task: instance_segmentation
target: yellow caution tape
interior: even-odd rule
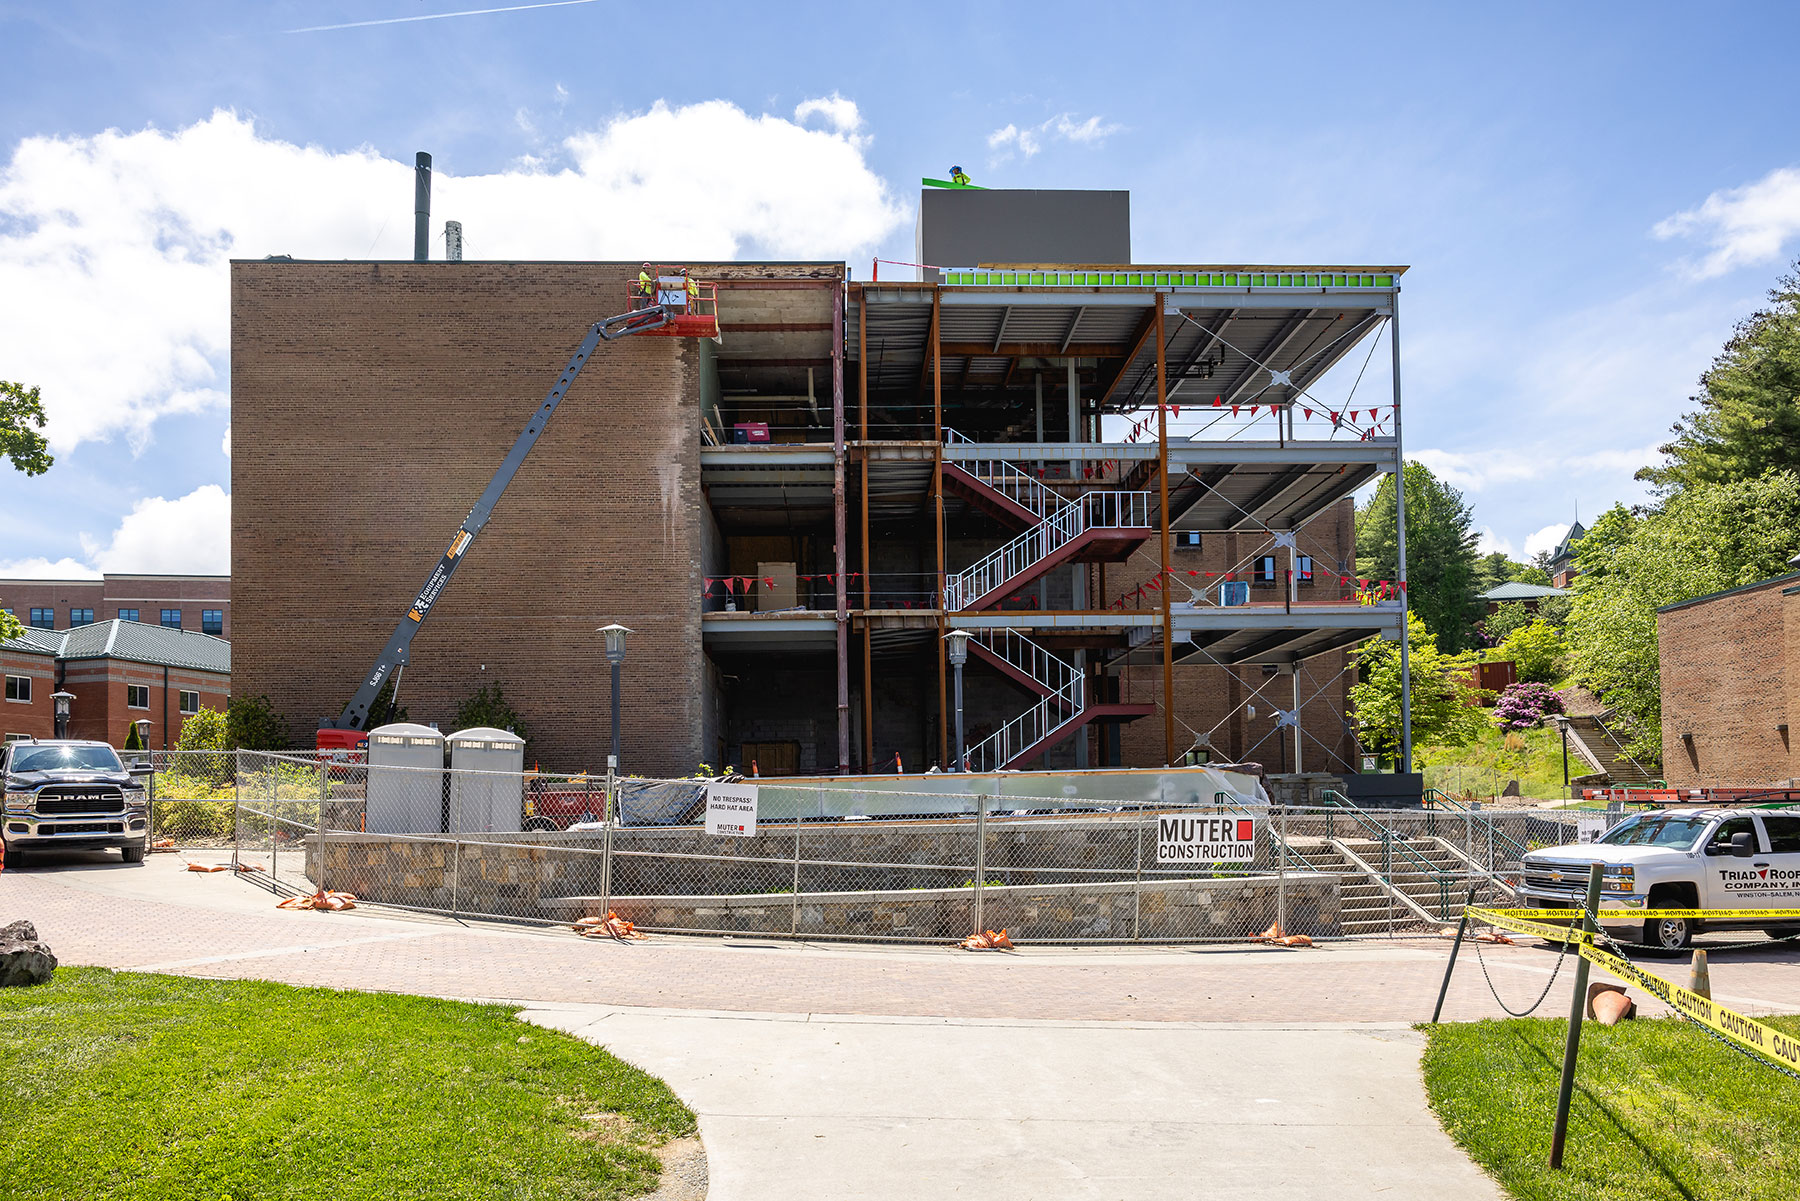
[[[1602,921],[1624,918],[1635,919],[1676,917],[1723,920],[1762,919],[1790,919],[1800,922],[1800,909],[1672,909],[1668,908],[1642,909],[1602,908],[1597,911],[1597,918]],[[1582,912],[1579,908],[1557,909],[1508,908],[1479,910],[1485,914],[1499,913],[1518,918],[1548,920],[1577,920]]]
[[[1594,935],[1582,930],[1547,925],[1517,917],[1518,911],[1488,910],[1469,907],[1470,918],[1519,932],[1578,944],[1578,954],[1626,981],[1637,983],[1672,1008],[1743,1047],[1796,1070],[1800,1070],[1800,1039],[1726,1008],[1708,998],[1678,986],[1594,945]],[[1699,911],[1652,911],[1709,914],[1751,912],[1784,916],[1793,911]]]

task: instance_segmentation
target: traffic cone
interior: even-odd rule
[[[1688,990],[1711,1000],[1710,978],[1707,952],[1701,949],[1693,950]]]

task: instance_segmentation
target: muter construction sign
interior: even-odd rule
[[[1233,816],[1194,816],[1160,815],[1157,820],[1157,860],[1159,864],[1250,862],[1254,859],[1257,819]]]

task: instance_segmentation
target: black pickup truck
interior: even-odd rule
[[[0,780],[4,786],[4,831],[5,867],[17,867],[31,852],[56,849],[79,850],[118,848],[126,863],[142,862],[149,843],[147,793],[141,781],[122,762],[113,747],[103,742],[68,740],[43,741],[27,739],[8,743],[0,751]]]

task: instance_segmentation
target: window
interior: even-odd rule
[[[32,699],[32,681],[30,677],[23,676],[5,675],[4,692],[5,700],[22,703],[29,703]]]
[[[1259,559],[1257,571],[1258,578],[1265,583],[1273,583],[1276,577],[1275,557],[1269,556]]]
[[[1298,556],[1297,561],[1297,579],[1304,581],[1310,581],[1313,576],[1313,559],[1309,556]]]
[[[223,627],[223,611],[218,609],[203,609],[201,617],[202,621],[202,632],[211,635],[222,635]]]
[[[1755,832],[1751,818],[1747,816],[1731,817],[1720,823],[1708,840],[1705,852],[1709,856],[1732,855],[1732,838],[1738,834],[1750,834],[1752,841],[1752,848],[1755,849]]]
[[[94,610],[90,608],[70,608],[70,626],[76,626],[94,623]]]
[[[1181,549],[1191,549],[1198,550],[1202,548],[1202,531],[1176,531],[1176,546]]]
[[[55,629],[55,612],[53,608],[42,608],[32,607],[30,611],[30,627],[44,629]]]
[[[179,691],[179,712],[184,715],[193,715],[199,711],[199,694],[195,691],[184,691]]]
[[[182,629],[182,613],[180,609],[161,609],[161,625],[167,628]]]
[[[134,622],[139,621],[139,609],[135,608],[119,608],[117,615],[119,619]]]
[[[127,704],[129,708],[149,709],[149,686],[127,684]]]
[[[1800,854],[1800,817],[1766,816],[1762,820],[1770,842],[1771,853],[1782,854]]]

